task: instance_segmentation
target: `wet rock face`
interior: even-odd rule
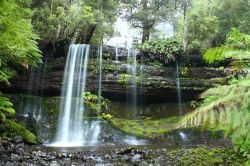
[[[175,102],[178,98],[176,93],[177,89],[176,85],[177,78],[175,61],[163,67],[146,63],[140,66],[140,61],[137,65],[137,73],[136,77],[137,89],[136,87],[138,101],[143,101],[147,102],[154,101]],[[32,79],[26,74],[20,73],[18,77],[11,80],[11,87],[2,89],[1,90],[10,93],[19,93],[30,92],[35,95],[48,96],[58,96],[61,94],[61,90],[65,63],[66,59],[64,58],[57,59],[51,59],[46,62],[46,71],[44,67],[34,72],[34,78]],[[180,83],[182,92],[182,101],[191,100],[195,98],[203,91],[211,87],[215,84],[220,84],[225,81],[223,72],[217,69],[204,66],[203,61],[195,56],[183,56],[181,61],[185,61],[185,66],[188,62],[190,67],[185,67],[181,63],[179,66]],[[119,49],[119,58],[120,62],[115,62],[115,48],[105,45],[103,53],[104,62],[103,67],[102,90],[103,96],[112,100],[126,100],[127,95],[131,93],[129,89],[134,88],[130,85],[131,80],[126,80],[125,75],[126,77],[128,67],[126,58],[127,54],[127,50],[123,49]],[[95,53],[90,56],[91,61],[89,63],[87,86],[87,90],[94,92],[96,91],[98,82],[98,67],[97,60],[93,60],[98,56]],[[138,62],[142,56],[141,53],[135,52],[138,56]]]

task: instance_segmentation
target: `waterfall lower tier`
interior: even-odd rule
[[[176,62],[176,82],[177,90],[178,102],[179,116],[182,116],[183,112],[182,114],[181,99],[181,89],[180,85],[179,70],[179,65],[177,60]]]
[[[85,109],[83,95],[82,95],[85,91],[86,87],[87,73],[89,57],[90,47],[89,45],[71,45],[68,54],[65,68],[64,75],[60,108],[60,112],[55,142],[50,145],[52,146],[69,147],[76,146],[92,146],[97,143],[100,130],[99,122],[96,120],[89,121],[85,116]]]

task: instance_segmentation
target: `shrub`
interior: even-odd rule
[[[164,62],[165,63],[167,63],[172,60],[176,60],[175,59],[178,55],[182,53],[182,47],[180,43],[176,40],[172,38],[167,38],[169,39],[164,39],[150,40],[145,42],[139,46],[140,51],[148,53],[150,59],[158,59]]]

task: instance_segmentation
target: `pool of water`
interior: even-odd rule
[[[113,127],[106,121],[97,119],[101,127],[98,141],[94,146],[88,146],[88,143],[83,147],[73,146],[75,147],[63,147],[63,145],[59,148],[52,144],[55,137],[55,133],[60,106],[60,97],[42,97],[36,96],[14,95],[9,95],[9,97],[13,103],[15,108],[18,120],[23,121],[26,117],[31,116],[36,120],[36,125],[39,127],[37,132],[40,138],[48,148],[56,149],[64,151],[71,151],[88,149],[121,147],[128,146],[167,146],[171,147],[180,146],[187,146],[195,144],[210,143],[223,142],[223,134],[219,133],[214,134],[213,132],[203,131],[199,129],[189,129],[177,130],[165,135],[160,138],[153,140],[149,140],[131,135],[129,135]],[[138,119],[145,118],[157,119],[166,118],[174,116],[179,116],[178,104],[172,103],[150,104],[142,105],[138,105],[136,109],[132,106],[125,103],[117,102],[111,102],[109,108],[109,113],[118,118],[126,119],[130,119],[134,118]],[[181,105],[183,114],[190,112],[192,109],[189,102]]]

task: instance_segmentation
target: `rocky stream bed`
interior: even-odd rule
[[[38,165],[47,166],[62,166],[60,165],[69,166],[79,165],[86,166],[136,166],[211,166],[228,165],[232,166],[241,165],[243,161],[239,158],[237,156],[229,146],[220,146],[215,144],[211,145],[207,144],[193,145],[188,145],[185,147],[172,149],[164,146],[159,147],[151,146],[108,147],[75,148],[66,148],[62,149],[47,147],[40,145],[28,145],[21,143],[15,144],[11,143],[7,143],[1,147],[0,158],[0,165],[5,166],[40,166]]]

